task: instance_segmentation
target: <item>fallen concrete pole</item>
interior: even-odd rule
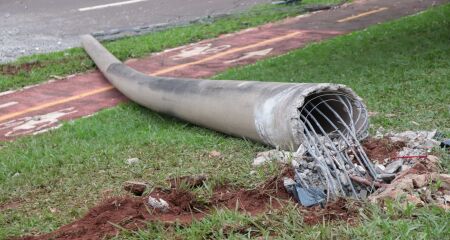
[[[366,134],[368,126],[367,121],[367,112],[359,97],[352,90],[345,86],[336,84],[287,83],[248,81],[191,79],[151,76],[138,72],[123,64],[103,47],[99,42],[89,35],[81,36],[84,48],[108,80],[121,92],[132,100],[155,111],[163,113],[227,134],[257,141],[286,150],[296,150],[304,139],[304,124],[300,116],[299,110],[308,99],[313,99],[319,96],[327,100],[335,100],[340,96],[346,96],[355,108],[352,113],[354,119],[345,119],[347,125],[354,120],[358,136],[362,136]],[[342,104],[332,104],[330,104],[338,114],[347,110]],[[339,119],[330,114],[329,118],[339,124]],[[325,122],[318,117],[319,121]]]

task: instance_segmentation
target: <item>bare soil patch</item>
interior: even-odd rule
[[[280,175],[268,179],[265,183],[254,189],[245,189],[243,188],[236,190],[226,185],[216,188],[210,201],[213,206],[231,209],[235,209],[254,215],[261,213],[267,210],[267,208],[280,208],[288,201],[293,201],[290,195],[283,186],[283,177],[288,176],[292,178],[294,174],[292,168],[285,168]]]
[[[385,137],[386,138],[375,139],[377,138],[369,138],[363,142],[363,146],[365,151],[369,158],[373,161],[378,161],[379,163],[383,163],[385,159],[394,159],[398,156],[398,152],[407,145],[403,142],[392,142],[389,138]]]
[[[82,218],[62,227],[51,233],[38,236],[30,236],[18,239],[32,239],[36,240],[53,239],[59,239],[63,240],[74,239],[101,239],[119,234],[120,228],[134,230],[145,226],[145,222],[150,221],[161,221],[167,223],[173,223],[177,222],[183,224],[191,223],[195,219],[200,219],[205,214],[195,210],[195,200],[193,196],[190,192],[174,189],[166,190],[157,189],[149,195],[161,197],[169,203],[170,207],[169,212],[162,212],[152,209],[147,206],[147,197],[134,197],[128,196],[108,198],[98,205],[90,209],[86,215]]]

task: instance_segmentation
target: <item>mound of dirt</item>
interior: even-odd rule
[[[97,206],[89,210],[89,212],[82,218],[74,222],[64,226],[57,230],[51,233],[39,236],[21,238],[29,240],[34,239],[38,240],[43,239],[101,239],[102,237],[114,235],[118,233],[118,228],[109,223],[113,223],[132,229],[140,226],[139,220],[146,220],[146,211],[144,203],[141,199],[135,198],[124,197],[120,198],[111,198],[106,200]]]
[[[148,195],[155,198],[163,199],[169,203],[169,212],[173,214],[178,215],[188,212],[190,213],[197,212],[200,210],[206,210],[207,206],[198,202],[197,201],[192,193],[188,191],[174,188],[168,190],[162,189],[157,189]]]
[[[181,190],[173,189],[166,191],[158,189],[149,194],[152,196],[162,198],[168,202],[170,207],[168,212],[161,212],[157,210],[149,209],[146,203],[148,197],[117,197],[107,199],[90,210],[83,218],[62,227],[51,233],[39,236],[32,236],[21,238],[29,240],[58,239],[100,239],[118,234],[121,227],[122,228],[133,230],[145,226],[145,221],[162,221],[168,223],[173,223],[177,222],[183,224],[191,223],[195,219],[199,219],[205,214],[195,210],[197,206],[193,195],[189,192]]]

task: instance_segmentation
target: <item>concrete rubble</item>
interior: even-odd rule
[[[421,156],[426,155],[430,152],[433,147],[439,146],[440,142],[435,139],[434,138],[437,132],[436,130],[432,131],[407,131],[399,133],[389,132],[383,135],[382,133],[383,129],[379,129],[377,132],[376,138],[384,137],[389,139],[394,142],[404,142],[406,145],[402,151],[397,155],[402,157],[409,156]]]
[[[291,161],[295,161],[294,159],[296,155],[299,155],[294,152],[285,151],[279,150],[268,150],[270,151],[259,152],[254,160],[252,165],[256,167],[264,164],[271,161],[277,161],[281,163],[288,163]]]
[[[397,133],[391,132],[382,134],[379,130],[373,139],[388,139],[391,143],[404,142],[404,147],[399,150],[396,157],[392,158],[387,157],[384,161],[377,161],[372,159],[379,181],[373,181],[369,175],[365,167],[353,161],[353,166],[348,165],[344,166],[350,177],[352,185],[339,170],[334,173],[344,187],[350,188],[353,184],[357,199],[366,199],[375,203],[382,203],[387,199],[398,200],[402,202],[418,205],[433,204],[445,209],[450,209],[450,174],[440,174],[439,158],[430,154],[433,147],[439,147],[440,142],[435,139],[436,131],[409,131]],[[259,166],[272,161],[284,164],[290,163],[295,172],[295,178],[284,178],[284,184],[286,188],[294,196],[300,192],[292,190],[298,181],[307,181],[303,184],[317,189],[326,190],[326,183],[319,173],[321,166],[305,151],[292,152],[275,150],[270,150],[265,152],[258,153],[253,162],[253,166]],[[304,196],[297,199],[304,206],[323,204],[324,197],[319,196],[315,204],[311,204],[311,194],[303,192]],[[353,158],[349,152],[351,160]]]
[[[140,159],[138,158],[130,158],[126,160],[126,162],[128,165],[132,165],[136,164],[140,162]]]
[[[449,210],[450,208],[450,175],[446,174],[441,174],[433,172],[426,172],[418,174],[412,172],[395,179],[392,183],[383,188],[380,188],[369,197],[370,201],[377,203],[385,201],[386,199],[397,200],[405,204],[412,204],[420,206],[424,206],[427,203],[436,205],[444,209]]]

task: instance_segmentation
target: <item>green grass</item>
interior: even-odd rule
[[[140,57],[169,48],[175,47],[198,41],[204,39],[216,37],[222,34],[234,32],[243,29],[275,21],[304,12],[304,6],[307,4],[324,3],[328,4],[341,2],[338,0],[307,0],[304,4],[284,5],[258,5],[250,10],[242,13],[216,19],[211,22],[193,24],[186,26],[176,27],[146,35],[125,38],[115,41],[110,41],[105,43],[106,48],[121,60]],[[29,64],[42,65],[39,67],[35,67],[30,71],[21,70],[18,74],[12,75],[4,74],[0,71],[0,92],[15,89],[42,82],[54,77],[58,77],[77,73],[84,72],[95,67],[95,65],[81,48],[73,48],[64,51],[46,54],[38,54],[31,56],[23,57],[12,63],[6,64],[20,69],[22,64]],[[0,70],[8,66],[0,65]]]
[[[123,194],[121,187],[124,181],[132,179],[148,181],[154,185],[164,184],[164,179],[173,176],[204,173],[212,176],[207,184],[214,185],[225,181],[251,188],[277,172],[278,167],[273,164],[258,168],[256,173],[252,174],[251,160],[257,152],[266,148],[258,144],[227,136],[158,114],[133,104],[129,103],[99,113],[93,117],[66,123],[62,128],[37,136],[22,138],[14,142],[1,143],[0,152],[0,203],[22,201],[19,207],[0,212],[0,238],[50,231],[81,216],[105,194]],[[262,61],[250,66],[227,71],[216,77],[222,79],[256,79],[264,81],[273,80],[288,82],[331,82],[347,84],[365,99],[370,111],[380,112],[372,120],[373,128],[382,126],[388,129],[430,129],[434,127],[449,134],[450,64],[450,5],[446,4],[418,15],[371,27],[366,30],[339,37],[292,52],[286,55]],[[373,206],[360,208],[361,224],[354,227],[342,223],[326,224],[310,227],[305,226],[301,215],[293,208],[257,217],[251,217],[227,211],[220,211],[193,225],[169,227],[154,223],[139,232],[124,233],[117,238],[141,239],[154,238],[196,238],[201,235],[215,237],[246,238],[251,231],[258,236],[276,236],[281,238],[396,239],[444,239],[449,236],[450,214],[430,206],[423,208],[401,207],[395,204],[383,209]],[[213,150],[219,150],[225,159],[210,159],[207,153]],[[142,160],[139,164],[130,166],[125,163],[126,158],[137,157]],[[393,112],[397,117],[386,117]],[[199,192],[209,191],[203,187]]]

